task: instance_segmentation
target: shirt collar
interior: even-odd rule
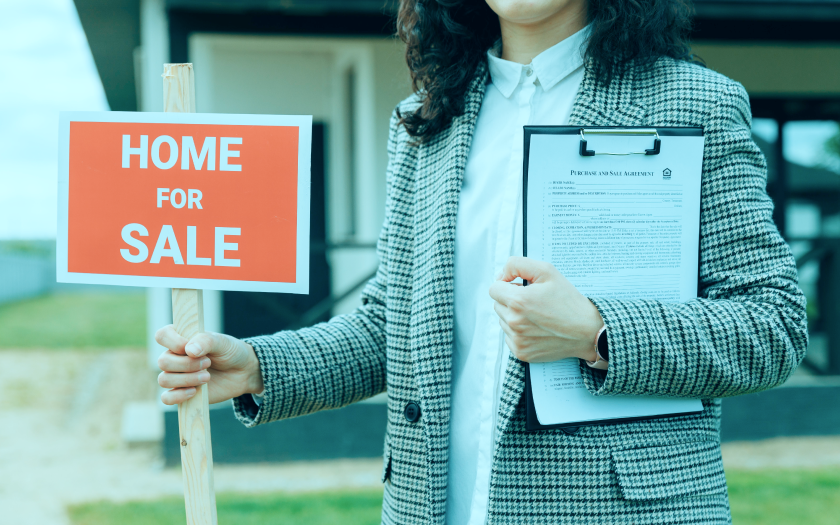
[[[518,85],[526,79],[526,68],[532,68],[535,74],[533,78],[538,80],[544,91],[548,90],[583,65],[584,45],[589,35],[590,24],[581,30],[541,53],[527,66],[500,58],[501,40],[488,51],[488,63],[491,81],[506,98],[510,97]]]

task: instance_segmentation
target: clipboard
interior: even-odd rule
[[[662,137],[703,137],[703,129],[699,127],[639,127],[567,126],[524,126],[523,176],[523,256],[527,256],[528,224],[528,197],[529,165],[532,136],[546,134],[565,135],[579,135],[577,155],[581,157],[609,156],[614,157],[625,157],[638,155],[653,156],[662,154]],[[541,424],[538,418],[533,394],[530,363],[525,363],[525,394],[526,430],[533,431],[559,429],[569,434],[574,434],[583,426],[616,424],[642,420],[684,416],[701,413],[703,408],[701,403],[698,411],[666,413],[636,417],[621,417],[593,420],[585,420],[554,424]],[[589,137],[605,135],[618,136],[650,137],[649,147],[639,147],[618,149],[593,147]],[[666,169],[662,176],[670,179],[671,173]],[[526,280],[523,285],[528,285]]]
[[[643,420],[677,417],[700,414],[703,410],[665,414],[660,414],[652,416],[637,417],[615,418],[593,421],[582,421],[578,422],[544,425],[539,422],[536,412],[531,388],[530,367],[530,363],[525,363],[525,381],[526,413],[526,431],[534,431],[560,429],[568,434],[575,434],[583,426],[606,425],[624,423]]]

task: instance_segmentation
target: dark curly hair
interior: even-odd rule
[[[407,44],[406,59],[412,78],[413,88],[420,96],[421,105],[417,110],[397,115],[409,134],[421,141],[427,140],[448,126],[452,118],[463,114],[466,91],[480,64],[486,60],[486,51],[501,36],[498,17],[483,0],[401,0],[397,18],[397,35]],[[689,43],[693,8],[691,0],[587,0],[588,21],[593,24],[585,55],[595,63],[598,80],[606,86],[632,60],[648,65],[663,55],[694,62]]]

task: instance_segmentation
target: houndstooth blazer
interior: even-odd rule
[[[795,262],[771,219],[772,203],[765,192],[766,163],[750,134],[751,117],[747,94],[739,84],[702,67],[664,57],[649,67],[630,67],[607,88],[597,85],[590,61],[571,114],[572,125],[645,126],[703,126],[706,136],[703,170],[699,299],[677,304],[592,297],[607,326],[611,361],[607,373],[581,365],[586,387],[595,395],[631,394],[703,398],[704,411],[698,415],[585,427],[576,431],[525,431],[523,362],[509,358],[497,423],[488,518],[489,524],[627,524],[729,523],[730,515],[719,441],[720,398],[759,391],[784,383],[804,356],[807,343],[805,300],[798,287]],[[378,244],[379,270],[363,291],[362,304],[356,311],[311,328],[248,339],[259,357],[266,393],[259,409],[248,396],[235,400],[236,415],[248,426],[344,406],[387,390],[388,420],[384,449],[384,524],[441,524],[445,520],[453,317],[453,256],[459,192],[476,119],[487,82],[486,67],[480,69],[467,94],[466,112],[428,143],[414,146],[394,115],[391,124],[385,224]],[[405,416],[408,403],[420,405],[420,418],[413,423]],[[402,102],[403,112],[417,107],[415,97]]]

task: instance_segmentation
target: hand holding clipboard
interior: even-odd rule
[[[700,194],[704,138],[701,128],[586,128],[567,126],[525,126],[523,185],[524,256],[554,264],[585,296],[633,300],[687,301],[696,297],[699,254]],[[579,360],[573,358],[549,363],[529,364],[526,373],[527,429],[535,430],[689,414],[703,411],[700,400],[633,396],[593,396],[583,384]]]

